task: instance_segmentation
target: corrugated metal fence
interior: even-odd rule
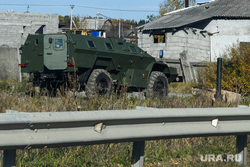
[[[132,166],[143,166],[143,161],[145,140],[153,140],[179,137],[177,138],[203,136],[237,135],[237,152],[243,157],[239,163],[246,165],[246,158],[247,136],[250,132],[250,107],[228,108],[173,108],[161,109],[137,107],[137,109],[131,110],[90,111],[78,112],[54,112],[32,113],[21,113],[17,111],[9,110],[5,113],[0,114],[0,149],[4,150],[3,165],[7,167],[11,166],[15,166],[16,153],[16,149],[27,149],[51,147],[77,146],[82,145],[111,143],[114,142],[133,142]]]

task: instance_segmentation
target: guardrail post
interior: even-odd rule
[[[133,146],[132,157],[131,166],[134,167],[143,167],[144,155],[145,141],[135,141],[134,143],[133,141]]]
[[[3,157],[3,167],[15,167],[16,165],[16,150],[4,150]]]
[[[247,164],[247,135],[237,135],[236,142],[236,152],[240,157],[240,161],[238,162],[241,166],[242,165],[246,166]]]

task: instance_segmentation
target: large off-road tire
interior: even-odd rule
[[[153,71],[150,76],[147,87],[146,92],[146,97],[149,98],[165,98],[163,97],[167,96],[169,90],[169,86],[167,77],[161,72],[155,71]]]
[[[113,83],[112,79],[110,75],[106,70],[100,69],[95,69],[91,74],[87,82],[86,89],[85,87],[86,94],[88,98],[98,96],[98,95],[102,96],[106,96],[113,92]]]

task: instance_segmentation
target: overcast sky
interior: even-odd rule
[[[165,0],[69,0],[42,0],[44,1],[38,0],[21,0],[23,1],[17,0],[0,0],[0,11],[9,11],[20,12],[22,13],[27,12],[27,7],[29,4],[29,13],[58,14],[65,16],[66,15],[70,15],[71,9],[70,5],[75,5],[73,9],[73,15],[88,16],[95,17],[98,11],[103,15],[112,18],[119,19],[117,18],[128,19],[138,21],[141,19],[146,19],[148,14],[149,15],[153,14],[157,15],[159,8],[159,3]],[[206,2],[210,0],[197,0],[198,3],[202,2]]]

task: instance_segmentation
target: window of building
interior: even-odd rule
[[[63,47],[63,39],[55,39],[55,49],[62,49]]]
[[[89,47],[94,48],[95,48],[95,45],[93,41],[88,41],[88,43]]]
[[[154,43],[165,43],[165,34],[157,34],[153,36],[154,38]]]
[[[112,50],[113,49],[111,44],[110,43],[105,43],[107,48],[107,49]]]

